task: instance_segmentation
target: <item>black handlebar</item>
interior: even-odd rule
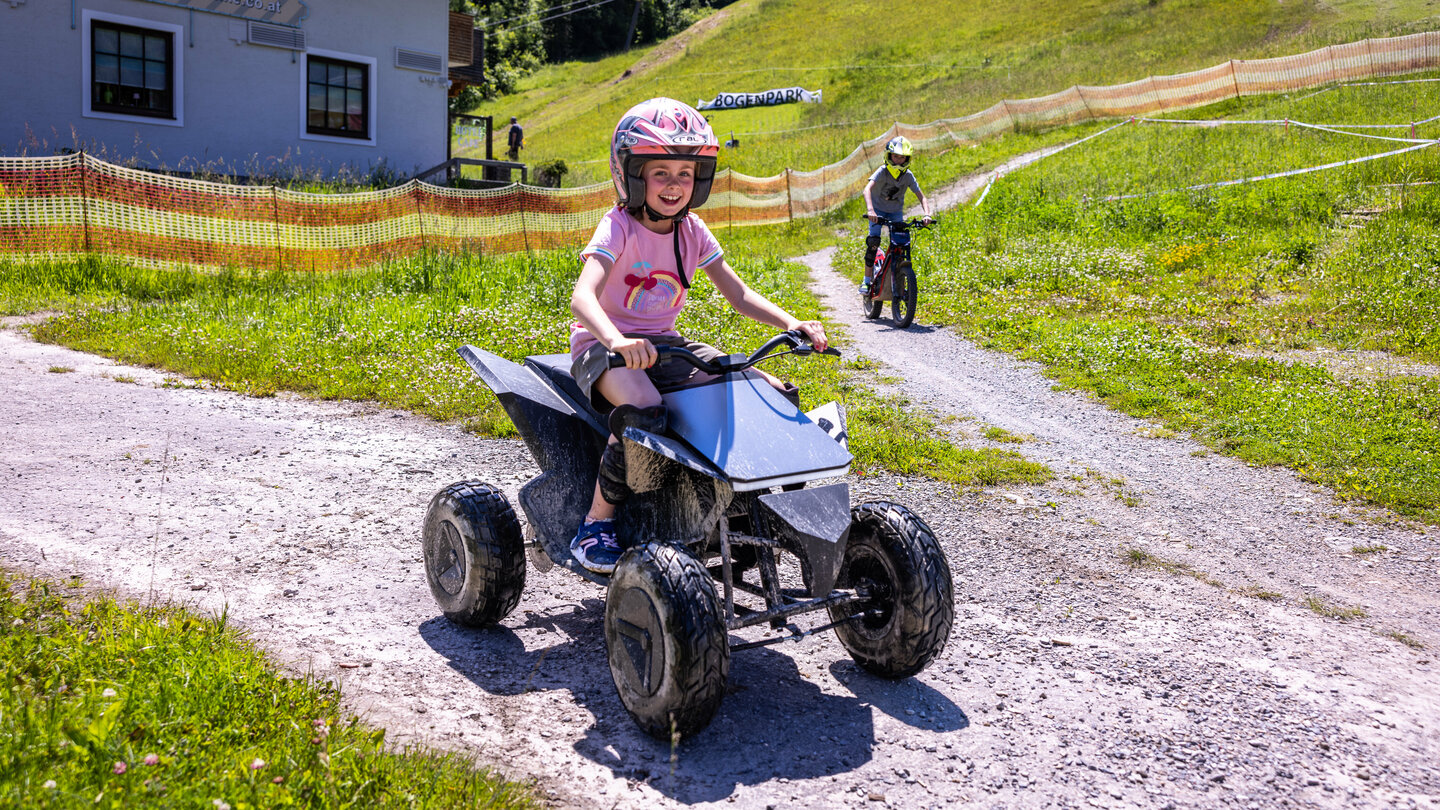
[[[929,222],[927,223],[924,218],[913,218],[897,222],[881,219],[879,224],[890,227],[893,233],[894,230],[906,231],[911,228],[926,229],[938,224],[938,219],[931,217]],[[867,215],[861,217],[869,223],[873,220]]]
[[[791,330],[775,336],[746,358],[734,361],[731,355],[708,362],[684,347],[655,346],[659,358],[672,357],[682,360],[705,372],[716,375],[743,371],[766,359],[791,354],[806,356],[815,352],[809,338],[799,330]],[[625,367],[626,363],[622,355],[613,352],[608,355],[609,368]],[[832,347],[826,349],[822,354],[839,357],[841,353]],[[772,354],[776,349],[788,345],[791,349],[777,354]]]

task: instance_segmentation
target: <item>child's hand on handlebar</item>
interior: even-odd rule
[[[650,341],[642,338],[623,337],[609,347],[611,351],[622,356],[625,361],[625,367],[632,369],[643,369],[648,368],[656,362],[658,356],[655,348]]]
[[[804,333],[811,341],[816,351],[824,352],[828,345],[828,339],[825,334],[823,325],[818,321],[803,321],[797,324],[794,328]]]

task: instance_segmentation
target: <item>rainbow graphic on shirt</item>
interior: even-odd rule
[[[679,276],[672,270],[649,270],[653,266],[646,262],[638,262],[631,267],[634,272],[625,275],[624,281],[628,288],[624,298],[624,305],[627,310],[642,314],[659,312],[676,307],[684,290]]]

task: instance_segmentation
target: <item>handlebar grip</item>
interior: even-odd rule
[[[626,366],[626,362],[623,356],[612,351],[608,355],[608,368],[618,368]],[[661,358],[678,350],[674,347],[666,346],[656,346],[657,362]]]

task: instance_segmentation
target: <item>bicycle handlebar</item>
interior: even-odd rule
[[[894,230],[899,226],[901,230],[909,230],[910,228],[927,229],[938,224],[938,219],[931,217],[928,224],[923,217],[917,217],[906,220],[895,222],[879,218],[879,224],[883,226],[887,226]],[[868,222],[874,221],[867,215],[861,217]]]
[[[764,360],[788,354],[804,356],[816,353],[809,339],[801,330],[791,330],[775,336],[746,358],[736,361],[727,356],[711,361],[706,361],[691,351],[681,347],[655,346],[659,358],[673,357],[687,362],[696,368],[711,374],[720,375],[746,370]],[[608,355],[609,368],[625,367],[626,363],[622,355],[613,352]],[[841,353],[832,347],[825,350],[822,354],[839,357]],[[788,351],[770,354],[785,344],[791,347]]]

